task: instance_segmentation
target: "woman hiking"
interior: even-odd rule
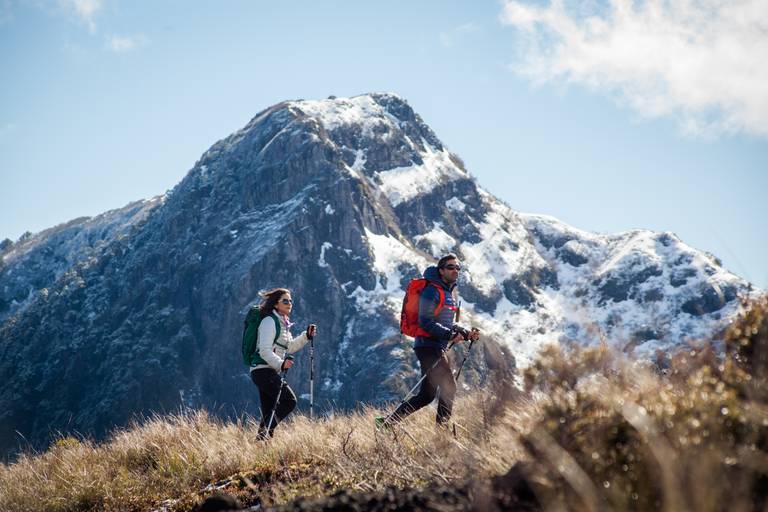
[[[252,380],[259,390],[262,417],[259,427],[258,436],[261,441],[272,437],[276,426],[295,408],[297,401],[293,390],[281,378],[279,372],[289,369],[293,364],[292,358],[286,355],[298,352],[316,333],[316,326],[312,324],[298,336],[293,338],[289,330],[293,325],[290,321],[289,316],[292,310],[293,303],[290,291],[284,288],[278,288],[261,293],[262,301],[259,307],[261,318],[258,329],[258,346],[251,362],[250,376]]]

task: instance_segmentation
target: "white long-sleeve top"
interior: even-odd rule
[[[258,330],[258,349],[260,357],[269,364],[261,364],[252,366],[251,370],[270,367],[279,372],[282,366],[286,353],[292,354],[299,350],[307,343],[308,339],[305,332],[298,336],[293,338],[288,327],[280,314],[275,313],[275,315],[281,323],[280,337],[275,342],[275,336],[276,332],[274,319],[270,316],[266,316],[261,320]]]

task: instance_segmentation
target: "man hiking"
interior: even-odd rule
[[[426,375],[417,394],[404,402],[389,416],[384,424],[390,426],[417,410],[431,403],[439,392],[436,421],[438,425],[443,425],[450,419],[456,387],[452,369],[446,353],[449,346],[467,339],[477,341],[480,335],[478,330],[467,331],[454,323],[458,308],[456,303],[455,290],[461,267],[458,257],[454,254],[448,254],[439,259],[437,266],[431,266],[425,270],[424,277],[428,283],[420,293],[418,308],[418,325],[420,334],[415,337],[414,351],[419,361],[422,376]]]

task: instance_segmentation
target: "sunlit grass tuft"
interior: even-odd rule
[[[705,344],[678,352],[659,364],[631,362],[602,346],[590,349],[548,349],[523,373],[524,391],[492,376],[488,387],[459,396],[455,408],[456,434],[434,426],[434,408],[417,412],[393,432],[376,432],[372,418],[382,412],[371,407],[314,420],[297,414],[278,429],[275,439],[267,443],[257,441],[257,421],[249,418],[236,423],[223,422],[202,411],[150,418],[118,431],[101,444],[64,436],[43,453],[22,455],[14,464],[0,466],[0,509],[18,511],[138,510],[189,510],[217,487],[238,495],[245,504],[259,498],[267,505],[286,502],[301,496],[322,497],[340,490],[371,491],[389,487],[419,487],[433,484],[474,485],[505,473],[519,462],[541,508],[556,510],[763,510],[768,498],[768,300],[755,303],[728,331],[724,350],[717,352]]]

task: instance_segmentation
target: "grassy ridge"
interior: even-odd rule
[[[44,454],[22,456],[17,462],[0,470],[0,502],[14,510],[146,510],[159,507],[166,499],[169,510],[187,510],[213,488],[202,491],[212,483],[229,481],[226,491],[239,493],[245,503],[258,494],[266,504],[283,502],[302,496],[323,496],[342,489],[372,490],[388,486],[421,486],[433,481],[449,482],[468,478],[470,470],[484,467],[488,475],[501,471],[514,460],[509,445],[497,457],[485,458],[475,443],[490,446],[501,441],[502,436],[475,438],[469,432],[483,432],[483,426],[474,421],[465,423],[461,441],[445,435],[435,436],[434,418],[426,413],[413,418],[408,428],[413,438],[376,432],[373,426],[374,409],[313,421],[299,415],[278,430],[276,437],[267,444],[256,441],[257,425],[254,420],[238,424],[224,423],[203,412],[153,418],[116,433],[111,439],[99,445],[64,437]],[[468,396],[457,404],[457,418],[466,418],[473,406]]]
[[[237,494],[245,504],[259,496],[266,505],[286,502],[300,496],[321,497],[343,489],[369,491],[388,487],[418,487],[434,484],[462,485],[504,473],[517,463],[541,508],[575,510],[763,510],[768,493],[768,301],[757,302],[729,331],[724,349],[716,352],[707,344],[688,348],[654,365],[634,364],[604,348],[547,351],[524,374],[525,392],[497,379],[494,386],[460,397],[456,404],[457,438],[434,427],[434,411],[422,411],[406,421],[407,432],[380,433],[373,430],[373,408],[313,421],[298,415],[281,427],[270,444],[256,442],[256,422],[224,423],[199,412],[153,418],[120,431],[100,445],[64,437],[45,453],[24,455],[14,464],[0,467],[0,510],[151,510],[164,506],[169,510],[189,510],[216,486]]]

